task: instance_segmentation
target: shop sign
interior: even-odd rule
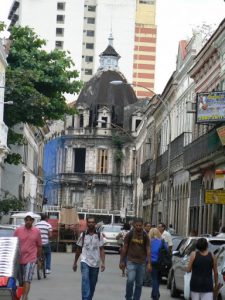
[[[225,121],[225,91],[220,92],[200,93],[197,94],[196,103],[196,123],[212,123],[221,122]]]
[[[225,190],[206,190],[205,193],[205,203],[208,204],[225,204]]]
[[[219,137],[222,144],[223,145],[225,145],[225,126],[224,126],[217,128],[217,133]]]

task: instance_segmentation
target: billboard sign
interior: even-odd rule
[[[205,193],[205,203],[208,204],[225,204],[225,190],[206,190]]]
[[[197,94],[196,105],[196,123],[209,123],[224,122],[225,120],[225,91],[220,91],[222,92],[199,93]]]

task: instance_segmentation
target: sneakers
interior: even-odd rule
[[[52,271],[48,269],[47,268],[45,273],[48,274],[52,273],[50,272]]]

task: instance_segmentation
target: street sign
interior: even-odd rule
[[[206,190],[205,193],[205,203],[208,204],[225,204],[225,190]]]

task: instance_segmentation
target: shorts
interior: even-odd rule
[[[191,290],[191,299],[194,300],[213,300],[213,293],[211,292],[204,293],[192,292]]]
[[[34,262],[29,262],[31,263],[24,264],[20,264],[20,281],[21,279],[22,283],[27,282],[31,283],[31,282],[33,278],[34,271],[36,263]]]

